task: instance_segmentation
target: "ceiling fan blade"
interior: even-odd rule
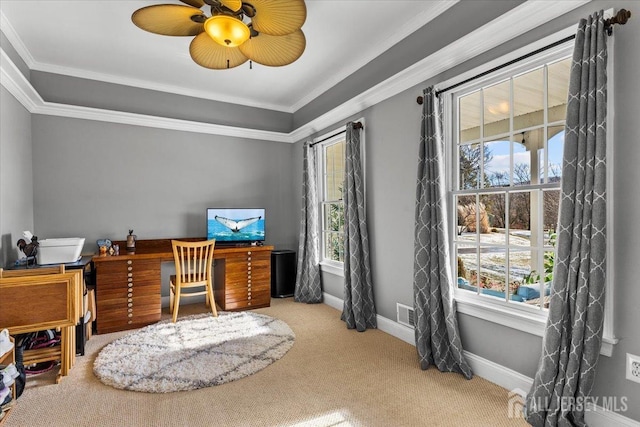
[[[298,30],[292,33],[282,36],[274,36],[262,33],[255,37],[254,36],[238,47],[243,54],[257,63],[268,66],[282,66],[287,65],[295,61],[301,56],[305,49],[306,45],[306,39],[302,30]]]
[[[220,3],[224,6],[233,11],[236,12],[242,7],[242,0],[220,0]]]
[[[202,33],[204,30],[203,24],[195,22],[190,18],[195,15],[205,16],[203,12],[190,6],[164,4],[144,7],[135,11],[132,15],[132,20],[135,25],[142,29],[156,34],[172,36],[193,36]]]
[[[292,33],[301,28],[306,19],[306,6],[303,0],[247,0],[247,2],[254,6],[256,13],[252,20],[253,28],[260,33],[276,36],[280,36]]]
[[[179,0],[182,2],[186,4],[194,7],[199,8],[203,7],[205,4],[204,0]]]
[[[223,69],[232,68],[240,65],[249,59],[240,51],[238,47],[229,47],[223,46],[217,43],[206,33],[201,33],[192,40],[189,50],[192,58],[197,64],[209,69]]]

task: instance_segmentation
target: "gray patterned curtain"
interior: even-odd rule
[[[294,294],[294,301],[308,303],[322,303],[322,290],[319,266],[319,257],[318,250],[319,246],[318,227],[318,205],[315,148],[305,142],[303,157],[303,188],[301,220],[299,242],[297,273]]]
[[[361,332],[367,329],[377,327],[376,312],[373,295],[373,284],[371,275],[368,234],[365,213],[364,186],[361,159],[360,137],[361,129],[354,129],[353,121],[346,124],[345,163],[345,176],[343,194],[345,224],[344,229],[344,247],[345,251],[344,270],[345,279],[344,306],[341,319],[345,321],[349,329],[356,329]]]
[[[421,368],[426,369],[433,364],[441,371],[462,373],[467,379],[471,379],[473,374],[464,357],[458,327],[454,300],[451,295],[452,289],[444,180],[444,141],[442,135],[442,105],[437,98],[433,87],[429,87],[424,92],[423,110],[418,165],[417,188],[415,213],[414,272],[414,308],[416,317],[415,338]]]
[[[585,426],[583,405],[570,403],[583,401],[591,392],[601,345],[604,318],[606,231],[605,177],[606,173],[606,74],[607,52],[603,13],[601,12],[579,22],[570,77],[564,150],[556,261],[548,317],[541,358],[532,388],[526,399],[526,420],[534,426]]]

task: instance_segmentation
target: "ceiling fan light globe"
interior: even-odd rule
[[[204,28],[207,34],[217,43],[223,46],[232,47],[236,47],[244,43],[250,36],[250,31],[247,25],[238,19],[227,15],[214,15],[206,20],[204,24]]]

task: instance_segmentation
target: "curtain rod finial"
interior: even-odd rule
[[[605,28],[609,36],[611,36],[613,32],[613,24],[625,25],[631,17],[631,12],[625,9],[620,9],[614,16],[606,20],[605,21]]]
[[[612,21],[614,23],[620,24],[621,25],[625,25],[628,21],[631,16],[631,12],[625,9],[620,9],[617,13],[615,17]]]
[[[424,101],[424,97],[422,96],[418,96],[416,100],[417,104],[422,105]]]

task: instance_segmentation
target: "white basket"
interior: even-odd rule
[[[55,238],[53,239],[46,239],[39,241],[39,245],[37,257],[38,264],[42,265],[47,264],[56,264],[76,262],[79,258],[84,244],[85,238]]]

